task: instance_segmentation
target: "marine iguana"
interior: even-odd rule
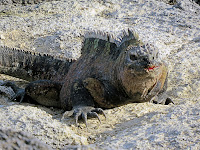
[[[82,48],[82,54],[78,60],[69,62],[68,60],[54,58],[50,56],[43,56],[39,54],[33,54],[29,52],[1,47],[0,50],[0,73],[14,75],[31,81],[37,79],[46,79],[31,82],[25,89],[25,94],[27,95],[37,102],[43,105],[48,106],[60,107],[67,111],[63,116],[63,117],[70,114],[74,115],[76,123],[77,125],[78,119],[82,117],[87,126],[87,116],[97,117],[100,121],[97,112],[105,115],[103,111],[104,108],[112,108],[130,103],[143,102],[151,101],[155,103],[170,104],[171,99],[161,96],[166,89],[167,83],[167,75],[168,73],[166,64],[161,60],[159,58],[157,49],[150,44],[141,42],[135,32],[129,30],[124,32],[119,38],[114,38],[110,35],[99,32],[92,32],[85,35],[85,39]],[[21,95],[16,93],[16,97]],[[163,98],[158,98],[159,95]]]

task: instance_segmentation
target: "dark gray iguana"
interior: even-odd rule
[[[99,120],[97,113],[104,114],[102,108],[112,108],[130,103],[151,101],[157,103],[167,104],[173,101],[166,97],[157,98],[166,90],[167,76],[167,68],[164,62],[159,59],[157,50],[152,45],[143,43],[139,41],[135,32],[129,31],[125,32],[117,39],[111,38],[113,37],[99,32],[97,33],[88,33],[85,37],[82,49],[82,56],[76,61],[70,61],[57,59],[50,56],[42,56],[38,54],[32,54],[29,52],[1,47],[0,52],[0,73],[12,75],[26,79],[30,81],[35,80],[37,80],[32,82],[25,88],[25,95],[27,95],[37,102],[43,105],[48,106],[60,107],[67,111],[63,116],[73,114],[77,123],[79,117],[82,117],[87,125],[87,116],[97,117]],[[24,95],[16,93],[17,96]],[[46,79],[44,80],[38,80],[36,79]]]

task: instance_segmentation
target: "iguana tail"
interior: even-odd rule
[[[54,58],[53,56],[37,54],[30,52],[21,50],[13,49],[6,47],[0,47],[0,72],[1,74],[5,74],[20,78],[25,80],[32,81],[42,79],[44,79],[56,81],[63,81],[68,71],[70,66],[73,62],[73,60],[69,60],[61,58]]]

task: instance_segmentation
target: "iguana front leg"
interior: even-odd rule
[[[151,102],[156,104],[160,104],[167,105],[170,103],[171,103],[175,104],[174,103],[166,94],[167,87],[167,83],[168,79],[167,78],[168,74],[168,70],[166,65],[163,61],[162,72],[156,83],[149,93],[146,95],[145,99],[147,99]]]
[[[102,114],[106,117],[105,113],[104,113],[103,109],[99,108],[94,108],[94,98],[91,94],[87,86],[89,84],[85,83],[87,82],[87,78],[86,80],[80,80],[75,82],[71,88],[71,92],[70,96],[72,103],[73,108],[72,111],[68,111],[64,113],[62,119],[63,119],[67,116],[74,116],[76,125],[78,124],[78,119],[80,119],[82,118],[86,125],[87,127],[87,118],[90,117],[96,117],[101,122],[100,118],[99,118],[98,114]]]
[[[151,91],[150,91],[146,97],[148,100],[150,97],[150,102],[156,104],[160,104],[167,105],[171,103],[175,104],[174,103],[166,94],[167,84],[167,79],[166,79],[163,86],[162,87],[162,83],[159,79],[158,81]],[[154,95],[153,97],[151,96]]]
[[[159,81],[156,85],[148,95],[148,96],[152,95],[156,95],[150,99],[150,102],[156,104],[160,104],[167,105],[171,103],[175,104],[174,103],[166,94],[166,92],[163,88],[163,90],[160,90],[160,85]]]

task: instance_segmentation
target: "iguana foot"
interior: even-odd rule
[[[8,95],[8,91],[7,94],[5,90],[4,93],[5,93],[9,96],[11,101],[13,101],[17,99],[18,98],[20,98],[19,102],[21,103],[23,101],[25,93],[25,90],[21,88],[17,87],[15,83],[10,81],[2,81],[0,85],[1,87],[10,88],[13,90],[13,94],[9,94],[11,93],[10,91]]]
[[[98,115],[99,114],[103,114],[106,119],[106,116],[103,110],[104,109],[98,108],[96,108],[88,106],[83,106],[81,107],[77,107],[75,108],[71,111],[66,111],[63,115],[62,119],[63,119],[67,116],[74,116],[75,120],[75,123],[77,127],[78,125],[78,120],[82,118],[86,125],[87,128],[87,118],[90,117],[94,117],[98,118],[98,119],[101,124],[101,121]]]
[[[160,98],[157,97],[155,97],[150,100],[151,103],[158,104],[167,105],[171,103],[174,104],[173,100],[169,98],[158,99]]]
[[[19,89],[16,93],[11,99],[11,101],[16,101],[14,100],[19,99],[20,104],[24,99],[25,94],[25,90],[23,89]]]

